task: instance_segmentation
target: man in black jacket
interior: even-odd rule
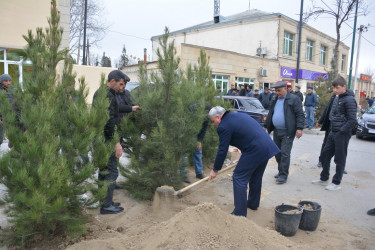
[[[301,101],[302,103],[304,98],[303,95],[300,91],[300,89],[301,87],[297,85],[295,87],[295,91],[293,92],[292,93],[298,97],[299,97]]]
[[[320,175],[320,179],[312,182],[314,184],[327,185],[329,182],[330,163],[333,156],[336,164],[336,173],[333,177],[332,182],[324,189],[333,191],[341,189],[340,185],[345,167],[347,154],[347,150],[353,127],[357,124],[356,116],[357,110],[357,103],[351,93],[346,90],[346,81],[343,77],[339,76],[332,82],[333,87],[333,91],[335,95],[330,112],[326,114],[326,119],[328,118],[330,122],[330,131],[321,155],[322,165],[323,169]]]
[[[276,82],[274,86],[277,98],[272,99],[265,126],[270,134],[274,130],[273,139],[274,141],[281,151],[275,157],[278,164],[278,169],[279,173],[275,176],[277,184],[284,184],[287,180],[289,172],[291,150],[293,145],[294,137],[300,138],[302,136],[302,132],[304,125],[304,114],[302,108],[302,104],[299,98],[292,94],[287,92],[287,82]]]
[[[116,142],[115,147],[115,151],[110,157],[107,166],[101,167],[100,168],[98,176],[98,180],[103,182],[105,181],[110,182],[107,192],[106,196],[102,202],[100,210],[100,214],[114,214],[122,212],[125,208],[120,207],[120,203],[113,202],[113,194],[115,187],[116,180],[118,176],[118,158],[120,158],[123,152],[120,142]],[[116,92],[120,91],[120,84],[124,84],[127,77],[124,73],[119,70],[115,70],[110,72],[108,76],[107,91],[107,97],[110,103],[108,109],[109,115],[109,119],[106,124],[104,128],[104,137],[107,142],[111,141],[114,137],[115,132],[119,122],[119,106],[118,101],[116,97]],[[97,95],[97,91],[94,95],[93,105],[95,105],[95,100]]]

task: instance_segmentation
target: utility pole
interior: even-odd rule
[[[357,50],[356,65],[354,77],[355,77],[354,82],[354,88],[355,98],[357,95],[357,75],[359,62],[360,48],[361,39],[362,33],[363,31],[367,31],[367,27],[363,26],[365,25],[360,25],[359,31],[358,44]]]
[[[87,39],[87,57],[86,55],[87,60],[86,58],[87,65],[90,65],[90,56],[89,47],[90,49],[89,39]]]
[[[85,51],[86,45],[86,35],[87,19],[87,1],[89,0],[85,0],[85,4],[84,19],[84,29],[83,46],[83,63],[81,64],[86,65],[86,49]]]
[[[357,0],[356,3],[356,8],[354,21],[353,34],[352,42],[351,53],[351,58],[349,70],[348,88],[349,89],[351,88],[351,84],[352,70],[353,61],[354,49],[355,41],[356,27],[358,12],[358,4],[359,0]]]
[[[296,76],[296,84],[298,84],[299,74],[300,54],[301,46],[301,38],[302,28],[303,22],[302,24],[303,14],[303,8],[304,0],[301,0],[300,13],[299,30],[298,41],[297,58]]]

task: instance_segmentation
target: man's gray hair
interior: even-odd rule
[[[212,108],[209,112],[209,117],[214,118],[215,118],[216,115],[222,115],[224,114],[226,110],[222,107],[220,106],[216,106]]]

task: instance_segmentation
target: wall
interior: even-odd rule
[[[109,73],[112,71],[117,69],[118,68],[97,67],[93,66],[77,65],[73,65],[73,72],[77,72],[76,82],[76,86],[78,86],[78,79],[83,76],[85,77],[85,81],[89,92],[86,102],[90,104],[92,103],[93,96],[96,90],[99,88],[101,79],[101,74],[104,73],[105,75],[105,83],[107,82],[107,78]]]
[[[26,0],[0,0],[0,48],[23,48],[26,44],[26,42],[21,35],[26,35],[30,28],[35,34],[36,27],[47,27],[48,25],[47,19],[50,15],[50,0],[38,0],[34,1]],[[64,29],[62,47],[69,47],[69,42],[70,2],[69,0],[60,0],[57,2],[61,17],[61,25]]]

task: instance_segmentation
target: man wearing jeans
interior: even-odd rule
[[[318,103],[317,95],[314,93],[313,92],[313,88],[311,87],[307,87],[307,93],[305,99],[305,103],[304,103],[306,114],[306,127],[310,130],[314,125],[314,118],[315,108]]]
[[[265,126],[270,134],[274,130],[273,139],[276,145],[280,148],[281,152],[276,155],[275,157],[278,164],[278,172],[275,176],[277,185],[286,183],[289,174],[290,158],[291,150],[293,145],[294,137],[301,138],[304,124],[304,116],[302,108],[302,104],[299,98],[291,93],[287,92],[287,82],[276,82],[274,86],[277,98],[272,99]]]

